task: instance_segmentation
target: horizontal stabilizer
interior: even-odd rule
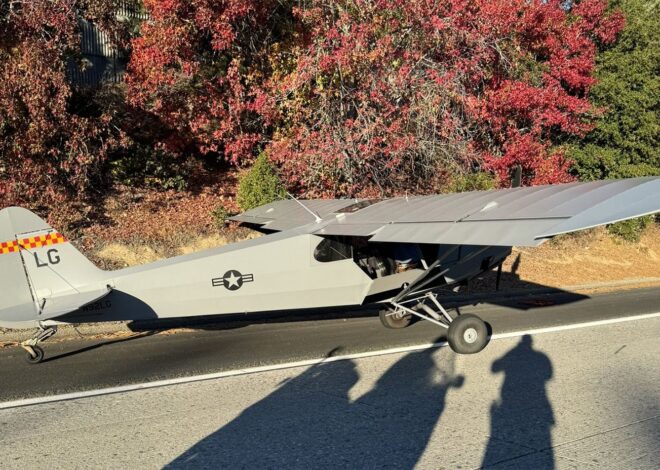
[[[70,293],[62,295],[48,298],[43,305],[39,319],[42,320],[50,320],[75,311],[99,300],[107,296],[113,290],[109,287],[105,287],[107,288],[84,292]]]

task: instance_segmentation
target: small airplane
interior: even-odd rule
[[[11,207],[0,210],[0,326],[8,328],[38,328],[34,336],[22,343],[28,363],[40,363],[45,355],[39,344],[56,333],[58,324],[135,320],[380,304],[380,321],[388,328],[404,328],[417,316],[447,330],[447,342],[456,353],[470,354],[481,351],[489,341],[488,325],[474,314],[451,314],[442,306],[439,289],[459,285],[501,265],[514,246],[536,246],[558,235],[660,212],[660,177],[639,178],[388,199],[280,200],[229,219],[267,234],[262,237],[196,253],[114,271],[102,271],[92,264],[60,233],[27,209]]]

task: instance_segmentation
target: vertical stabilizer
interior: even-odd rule
[[[81,299],[92,299],[100,296],[104,289],[104,273],[83,256],[64,236],[52,228],[44,221],[28,210],[16,207],[11,207],[0,211],[0,283],[2,290],[0,297],[0,319],[2,323],[27,322],[52,318],[62,314],[81,304]]]

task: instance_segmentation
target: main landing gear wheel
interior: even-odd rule
[[[37,364],[43,361],[44,357],[44,351],[41,347],[37,346],[31,346],[32,351],[34,352],[34,357],[30,352],[26,350],[26,354],[25,359],[27,363],[32,364]]]
[[[387,328],[394,329],[399,329],[404,328],[410,325],[412,321],[412,314],[404,312],[406,311],[389,309],[385,308],[385,309],[380,310],[379,315],[380,320],[383,325]]]
[[[488,332],[488,328],[485,322],[475,315],[469,314],[462,314],[453,320],[449,325],[447,337],[451,349],[457,353],[462,354],[472,354],[477,353],[485,348],[489,341]]]

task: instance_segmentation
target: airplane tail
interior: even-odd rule
[[[37,216],[26,209],[12,207],[0,210],[0,326],[25,327],[33,325],[40,321],[52,319],[75,310],[106,295],[110,289],[104,284],[105,273],[94,265],[86,258],[62,235]]]

